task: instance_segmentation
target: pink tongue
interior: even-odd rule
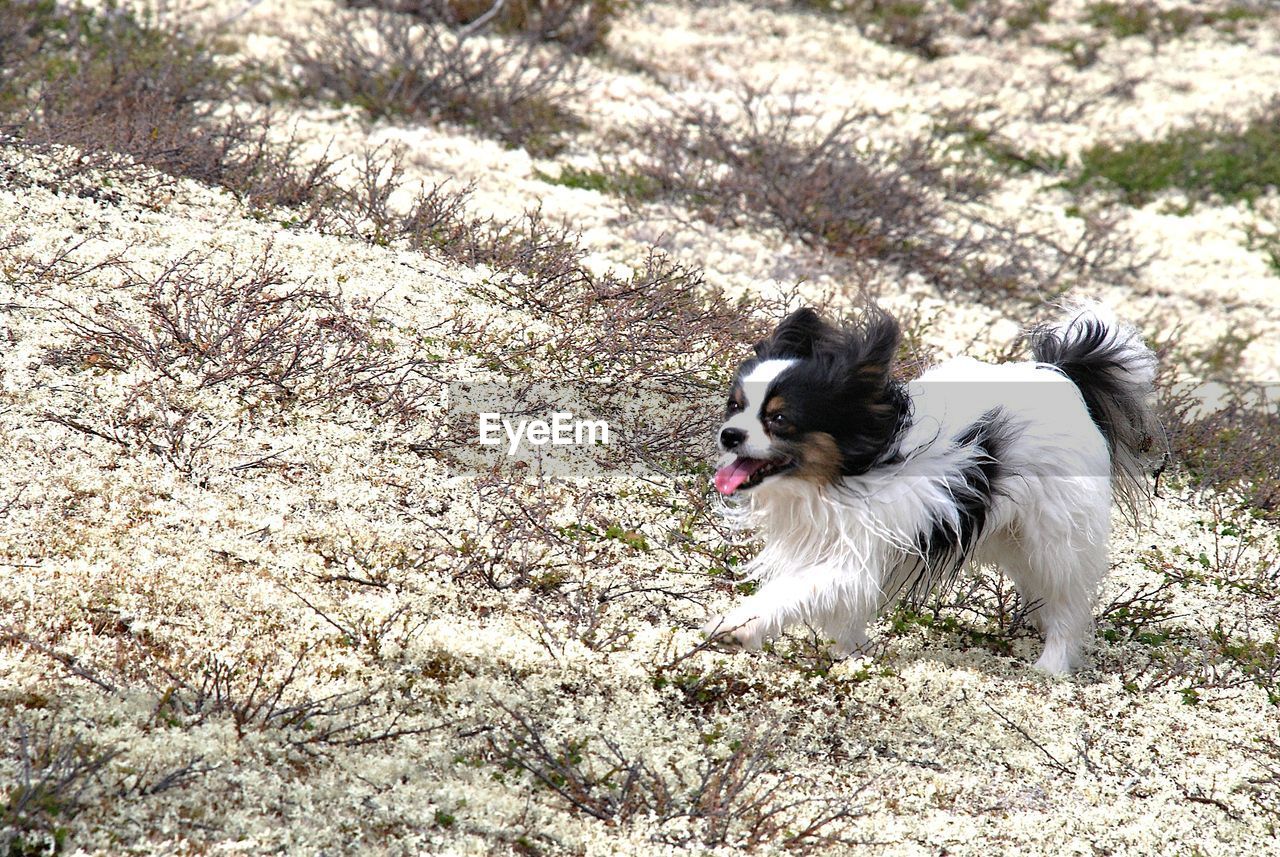
[[[740,457],[717,471],[714,478],[714,484],[718,491],[724,495],[730,495],[741,485],[745,482],[758,470],[767,463],[763,460]]]

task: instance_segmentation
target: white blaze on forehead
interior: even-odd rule
[[[746,375],[741,379],[744,389],[748,389],[753,385],[760,385],[760,395],[763,396],[769,384],[779,376],[783,371],[800,361],[789,358],[787,359],[772,359],[763,361],[756,366]]]
[[[771,385],[780,374],[800,361],[794,359],[772,359],[761,362],[740,379],[745,403],[743,410],[725,422],[725,427],[739,428],[747,432],[748,438],[740,452],[747,455],[765,453],[771,442],[759,418]]]

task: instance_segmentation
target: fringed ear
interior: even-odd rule
[[[810,307],[805,307],[791,313],[783,319],[770,337],[756,344],[754,348],[758,358],[763,359],[792,357],[805,358],[812,357],[819,344],[832,340],[837,334],[835,329],[821,318],[817,311]]]
[[[867,308],[855,325],[845,331],[847,364],[851,379],[861,383],[881,384],[889,380],[901,338],[900,326],[892,316],[878,307]]]

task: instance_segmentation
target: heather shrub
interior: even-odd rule
[[[60,6],[45,0],[5,0],[0,7],[0,118],[0,145],[57,154],[61,181],[91,172],[129,174],[133,181],[147,181],[143,167],[229,189],[258,207],[316,205],[328,189],[324,181],[333,164],[324,160],[308,165],[298,163],[296,144],[271,145],[269,117],[249,117],[224,107],[238,91],[235,73],[220,60],[217,41],[187,32],[174,18],[110,6],[95,11],[78,5]]]
[[[792,0],[797,5],[851,20],[863,35],[869,39],[906,50],[930,60],[946,55],[946,37],[979,38],[1006,38],[1017,35],[1049,19],[1053,0]]]
[[[297,87],[304,94],[358,105],[374,117],[400,116],[422,121],[444,120],[470,125],[511,145],[525,147],[536,153],[552,153],[580,122],[567,105],[575,87],[576,64],[571,54],[527,38],[496,38],[453,28],[433,18],[424,22],[413,16],[375,10],[345,18],[321,20],[307,36],[293,41],[289,59],[300,71]]]
[[[775,107],[763,93],[746,90],[735,114],[709,107],[689,109],[672,119],[648,124],[633,137],[644,154],[615,185],[640,203],[659,201],[678,203],[696,220],[720,226],[778,229],[814,248],[850,258],[885,263],[919,275],[944,290],[960,290],[985,300],[1054,296],[1078,278],[1098,275],[1122,279],[1133,269],[1132,252],[1104,218],[1083,217],[1080,235],[1070,244],[1054,233],[1032,231],[986,210],[982,203],[993,183],[990,171],[954,158],[940,140],[913,138],[871,147],[860,141],[876,116],[848,113],[828,128],[818,130],[793,100]]]
[[[500,3],[489,0],[346,0],[350,8],[373,8],[410,15],[428,22],[447,24],[456,29],[475,31],[487,28],[506,34],[524,35],[541,41],[558,43],[574,53],[585,54],[600,50],[614,20],[631,0],[512,0]]]

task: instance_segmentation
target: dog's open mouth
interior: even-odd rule
[[[790,469],[796,464],[791,458],[773,459],[759,459],[740,456],[715,472],[714,485],[721,494],[730,495],[741,489],[747,489],[757,486],[767,478]]]

